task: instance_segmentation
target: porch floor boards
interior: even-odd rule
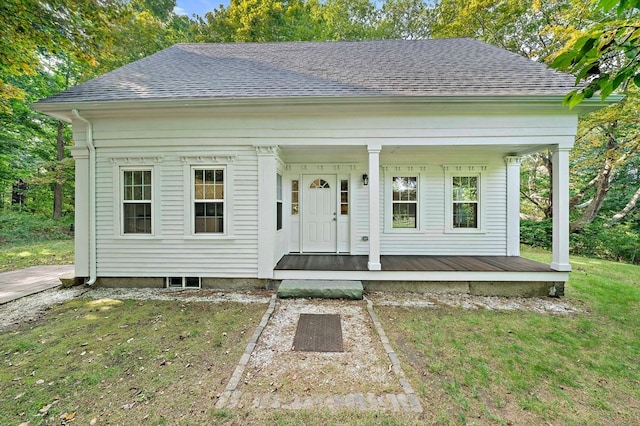
[[[414,256],[394,255],[382,255],[381,260],[382,271],[412,271],[419,272],[442,271],[523,272],[555,272],[548,265],[520,257],[510,256],[438,256],[418,255]],[[364,255],[353,256],[349,255],[319,254],[290,254],[282,257],[276,266],[275,270],[333,271],[367,271],[368,256]]]

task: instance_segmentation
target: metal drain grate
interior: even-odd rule
[[[339,314],[300,314],[293,344],[293,351],[318,352],[343,352],[343,343],[341,325],[341,319]]]

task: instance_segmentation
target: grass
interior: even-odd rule
[[[584,312],[576,315],[566,316],[519,312],[471,311],[450,308],[420,309],[377,307],[380,316],[386,319],[384,326],[407,369],[411,381],[425,404],[435,412],[425,420],[441,424],[636,424],[640,408],[640,267],[588,258],[572,257],[574,270],[566,290],[567,300],[582,308]],[[542,261],[550,260],[547,252],[526,250],[523,255]]]
[[[73,240],[69,230],[71,223],[72,217],[66,217],[59,220],[55,220],[48,217],[10,210],[2,210],[0,214],[0,272],[25,268],[31,266],[42,265],[65,264],[74,263],[74,249]]]
[[[223,391],[249,337],[266,309],[265,305],[214,304],[169,302],[151,302],[77,299],[53,308],[44,320],[31,327],[24,327],[0,335],[0,424],[16,424],[29,421],[33,424],[59,424],[64,416],[72,416],[78,424],[88,424],[95,418],[102,424],[121,424],[206,423],[217,395]]]
[[[74,245],[73,240],[68,239],[66,240],[50,240],[27,243],[3,244],[0,247],[0,272],[20,269],[32,266],[45,265],[72,264],[74,261]]]
[[[376,307],[384,327],[426,412],[420,415],[331,410],[286,410],[214,409],[216,397],[223,390],[266,305],[213,304],[148,301],[74,300],[52,308],[43,319],[0,335],[0,424],[60,424],[73,417],[75,424],[88,424],[95,418],[98,424],[228,424],[321,425],[492,424],[607,424],[626,425],[637,424],[640,401],[640,267],[593,259],[572,257],[574,269],[564,297],[583,312],[567,315],[471,310],[450,307],[422,308]],[[526,250],[523,255],[548,263],[549,252]]]

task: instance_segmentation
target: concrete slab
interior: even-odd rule
[[[278,297],[282,298],[293,297],[327,298],[334,299],[362,299],[363,291],[362,281],[332,280],[283,280],[278,289]]]
[[[0,304],[4,304],[13,300],[52,288],[57,287],[61,285],[60,276],[67,274],[73,274],[74,270],[74,265],[48,265],[46,266],[36,266],[20,270],[0,273]]]

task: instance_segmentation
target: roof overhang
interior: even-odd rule
[[[241,113],[259,113],[274,109],[280,112],[303,113],[313,109],[313,113],[334,112],[337,107],[357,108],[363,112],[385,108],[392,108],[397,110],[422,108],[441,113],[461,112],[465,110],[481,110],[486,113],[498,113],[507,110],[512,113],[524,112],[535,113],[555,113],[581,115],[605,107],[622,99],[622,96],[611,96],[605,102],[598,99],[587,99],[571,110],[562,104],[563,96],[520,96],[450,96],[430,97],[415,96],[308,97],[210,98],[205,99],[191,98],[103,101],[61,102],[36,102],[31,106],[35,110],[65,121],[72,122],[72,109],[80,110],[88,117],[126,113],[153,114],[163,109],[182,109],[197,110],[214,109],[226,114]]]

